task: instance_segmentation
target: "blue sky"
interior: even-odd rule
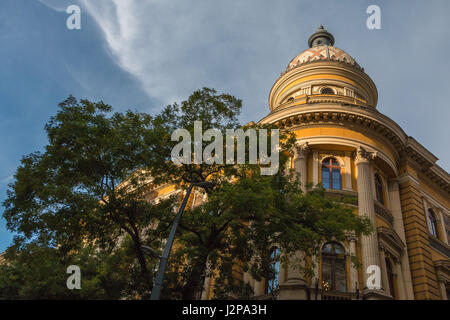
[[[71,94],[77,97],[103,101],[112,105],[116,111],[130,109],[154,113],[170,103],[184,99],[194,90],[206,86],[230,93],[244,100],[241,122],[256,121],[268,114],[268,94],[271,86],[292,58],[307,48],[307,38],[321,23],[336,37],[336,46],[351,54],[372,78],[377,86],[379,94],[378,110],[390,117],[440,159],[438,164],[448,171],[450,167],[448,90],[450,85],[448,54],[450,50],[448,13],[450,9],[449,0],[412,1],[292,0],[273,1],[263,0],[192,0],[0,0],[0,128],[2,136],[0,159],[0,202],[5,199],[7,188],[23,155],[42,149],[46,143],[44,125],[57,109],[57,104]],[[65,9],[73,3],[81,7],[81,30],[67,30]],[[381,30],[367,30],[366,25],[366,9],[371,3],[381,7]],[[0,253],[11,243],[12,234],[6,230],[5,221],[0,218]]]

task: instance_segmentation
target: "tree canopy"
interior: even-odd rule
[[[228,94],[219,94],[213,89],[204,88],[194,92],[186,101],[170,105],[154,116],[138,112],[113,112],[110,105],[70,97],[61,103],[57,114],[44,126],[49,140],[45,150],[24,156],[8,191],[4,214],[9,229],[18,234],[13,245],[8,249],[6,263],[0,267],[0,298],[77,298],[84,299],[107,298],[147,298],[152,288],[156,258],[145,256],[140,246],[145,245],[161,251],[185,188],[192,182],[211,181],[214,186],[196,190],[207,195],[203,204],[190,206],[185,212],[177,233],[164,284],[163,297],[169,299],[196,299],[201,295],[206,277],[214,275],[216,279],[214,298],[249,297],[252,291],[239,275],[246,271],[257,279],[270,277],[268,252],[274,245],[281,249],[281,261],[294,263],[293,254],[302,250],[309,257],[315,256],[321,243],[327,240],[343,240],[347,232],[359,234],[372,232],[369,221],[353,213],[352,207],[327,198],[320,186],[303,193],[290,165],[291,150],[296,138],[286,131],[280,133],[280,167],[274,175],[261,175],[261,163],[250,163],[246,144],[246,162],[242,164],[176,164],[171,161],[171,150],[178,143],[170,138],[175,129],[183,128],[194,134],[194,121],[202,121],[203,130],[214,128],[225,135],[226,130],[242,128],[238,121],[242,101]],[[82,270],[82,289],[78,292],[67,290],[65,267],[77,263]],[[174,185],[179,192],[170,197],[160,197],[159,188]],[[260,126],[251,124],[244,129],[278,129],[273,126]],[[203,141],[202,149],[211,142]]]

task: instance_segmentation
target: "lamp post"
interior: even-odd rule
[[[183,213],[187,203],[189,197],[193,187],[195,186],[212,187],[214,183],[210,182],[199,182],[195,183],[191,183],[189,187],[181,205],[173,223],[169,236],[162,255],[160,259],[159,267],[156,276],[155,283],[152,290],[151,295],[151,300],[159,300],[161,293],[165,271],[170,253],[173,243],[178,225],[181,220],[182,213]],[[152,250],[150,247],[150,251],[144,249],[144,252],[153,256]]]

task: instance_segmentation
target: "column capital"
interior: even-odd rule
[[[302,158],[306,158],[306,157],[310,151],[310,149],[308,143],[309,142],[303,142],[305,143],[297,144],[293,147],[294,159]]]
[[[355,242],[357,241],[357,237],[354,232],[347,232],[345,235],[347,240],[350,242],[354,241]]]
[[[372,152],[368,151],[362,147],[360,146],[356,149],[355,164],[357,165],[361,163],[367,163],[371,160],[373,160],[376,156],[376,152]]]

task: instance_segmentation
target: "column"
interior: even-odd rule
[[[351,153],[349,152],[345,152],[345,156],[344,158],[345,164],[344,162],[345,178],[345,186],[343,186],[344,191],[345,190],[352,191],[352,184],[351,165]]]
[[[382,284],[382,288],[388,293],[394,290],[394,288],[390,288],[387,272],[386,258],[385,253],[385,249],[384,247],[380,247],[380,254],[381,270]]]
[[[358,279],[358,272],[357,268],[352,265],[351,260],[351,256],[356,257],[356,241],[357,241],[356,237],[352,235],[348,237],[349,244],[350,272],[350,286],[349,291],[351,292],[355,292],[357,287],[358,288],[359,288]]]
[[[319,158],[318,151],[314,151],[313,154],[313,187],[315,187],[319,182]]]
[[[286,282],[300,284],[298,283],[304,284],[305,282],[302,270],[301,270],[304,263],[304,254],[300,252],[296,252],[295,254],[290,257],[289,256],[289,261],[287,267],[287,277]]]
[[[393,216],[393,227],[396,232],[402,240],[404,244],[406,244],[406,240],[404,227],[403,216],[401,208],[400,196],[399,191],[399,185],[397,181],[391,181],[389,188],[389,204],[391,212]],[[409,260],[407,249],[408,248],[404,247],[400,258],[400,262],[401,270],[398,281],[403,283],[405,294],[404,299],[414,300],[414,295],[411,276]]]
[[[297,252],[293,257],[289,257],[289,261],[287,267],[287,277],[285,282],[281,283],[280,284],[279,300],[303,300],[307,299],[308,287],[304,278],[303,272],[299,265],[303,266],[304,262],[304,254]]]
[[[259,281],[255,280],[254,287],[253,286],[254,295],[257,296],[264,294],[264,288],[262,286],[262,281]]]
[[[358,205],[359,215],[368,217],[372,223],[373,231],[368,235],[361,235],[362,266],[363,265],[364,284],[361,286],[365,287],[367,282],[368,274],[366,273],[367,269],[370,265],[380,266],[380,261],[378,247],[376,224],[375,212],[373,198],[372,181],[370,165],[370,160],[374,158],[375,154],[367,151],[361,147],[358,147],[356,154],[355,161],[357,172]]]
[[[448,300],[446,288],[445,281],[445,279],[441,277],[438,277],[439,291],[440,289],[441,299],[444,300]]]
[[[400,259],[395,258],[395,268],[397,276],[396,277],[396,281],[398,288],[398,295],[400,300],[404,300],[407,299],[406,289],[403,281],[402,274],[402,268]]]
[[[286,267],[284,263],[280,263],[279,270],[278,279],[278,283],[280,284],[286,281]]]
[[[444,214],[442,210],[440,209],[438,209],[436,214],[439,216],[439,224],[441,237],[443,239],[441,239],[444,243],[449,244],[448,240],[446,227],[445,223]]]
[[[307,158],[309,151],[308,142],[301,144],[294,147],[294,169],[296,177],[299,177],[302,191],[306,193],[307,173]]]

